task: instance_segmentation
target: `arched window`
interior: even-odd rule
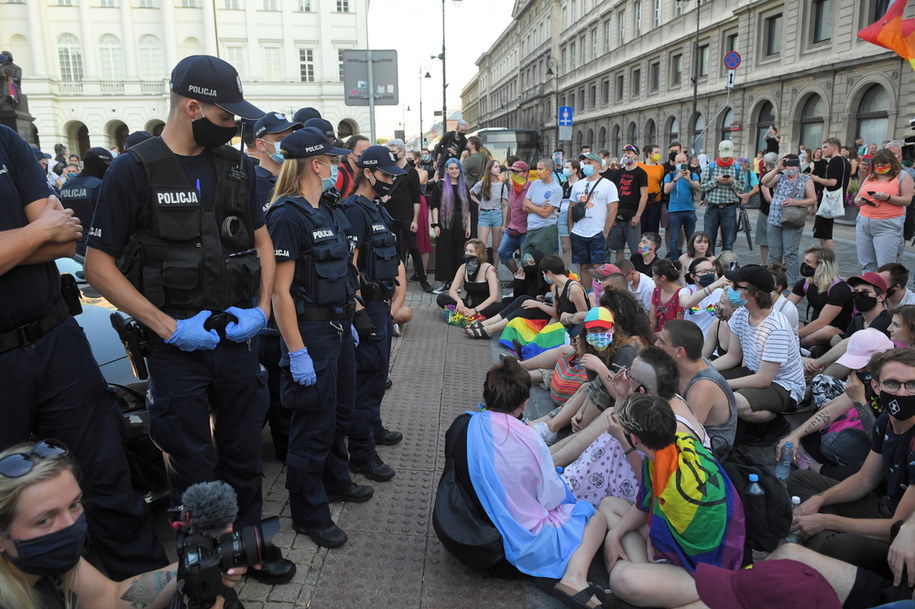
[[[773,106],[770,102],[766,101],[758,108],[756,123],[756,150],[766,150],[766,145],[765,136],[770,126],[775,126],[776,119]]]
[[[653,119],[649,119],[646,124],[645,131],[645,145],[652,144],[658,145],[657,138],[657,125]]]
[[[621,151],[621,129],[620,125],[615,125],[612,130],[612,134],[610,147],[611,155],[619,158]]]
[[[627,134],[627,139],[626,143],[634,145],[638,147],[638,126],[636,122],[631,122],[628,129]]]
[[[821,145],[823,138],[823,117],[825,114],[825,105],[822,99],[819,95],[814,94],[810,96],[804,105],[800,117],[800,135],[799,144],[803,144],[811,152]]]
[[[705,149],[705,136],[704,132],[706,128],[706,118],[699,112],[694,119],[693,138],[693,142],[692,142],[694,149],[697,154],[701,152]]]
[[[584,136],[582,131],[578,130],[576,134],[576,138],[575,153],[577,156],[577,151],[580,151],[582,146],[584,145],[583,138]]]
[[[147,34],[142,36],[139,41],[138,50],[139,75],[142,81],[150,81],[161,80],[166,76],[163,61],[163,54],[162,47],[159,40],[156,36]]]
[[[83,79],[83,66],[81,52],[81,47],[78,39],[73,34],[62,34],[58,39],[58,55],[59,59],[61,80],[69,82],[81,82]]]
[[[667,125],[667,143],[668,147],[673,143],[679,141],[679,122],[677,117],[673,116],[668,119]],[[684,147],[688,149],[688,146]]]
[[[728,140],[732,140],[732,127],[734,119],[734,114],[732,108],[727,108],[723,113],[720,125],[720,137],[719,141]]]
[[[861,100],[857,113],[857,135],[863,138],[867,144],[875,143],[879,144],[888,137],[889,129],[888,111],[889,107],[889,97],[883,87],[879,85],[872,85],[867,91]]]
[[[607,128],[604,126],[602,126],[599,131],[598,144],[599,149],[606,149],[608,145],[607,138]]]
[[[122,82],[125,78],[125,69],[123,51],[120,40],[115,36],[110,34],[106,34],[101,37],[99,41],[100,76],[103,81],[116,82]]]
[[[587,141],[584,143],[587,145],[592,146],[592,150],[594,150],[594,133],[593,129],[588,129],[587,136]]]

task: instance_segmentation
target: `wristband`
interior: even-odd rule
[[[438,228],[440,226],[439,223],[432,223],[429,225],[433,228]]]
[[[624,456],[627,456],[637,449],[633,448],[630,448],[624,452]]]

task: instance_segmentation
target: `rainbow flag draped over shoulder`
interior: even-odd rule
[[[643,480],[637,503],[642,510],[649,513],[650,539],[655,549],[675,564],[682,566],[692,573],[700,562],[735,570],[741,567],[744,549],[745,532],[743,508],[735,488],[713,456],[690,435],[678,432],[675,444],[657,452],[654,460],[646,461],[643,467]]]
[[[858,37],[873,44],[893,51],[908,62],[915,70],[915,19],[904,19],[903,16],[908,0],[893,0],[883,17],[879,20],[858,32]]]

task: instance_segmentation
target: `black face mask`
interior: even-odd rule
[[[371,184],[374,192],[380,197],[389,196],[393,188],[394,184],[381,181],[376,178],[374,183]]]
[[[801,264],[799,272],[801,276],[809,278],[814,276],[816,269],[805,262]]]
[[[414,160],[409,160],[405,162],[408,163],[406,164],[412,167],[415,167],[416,163],[416,161]]]
[[[880,402],[893,418],[902,421],[910,418],[915,415],[915,395],[900,396],[891,394],[885,391],[880,391]]]
[[[894,288],[889,288],[886,293],[887,298],[892,298],[895,294],[896,293],[898,288],[896,287],[892,287]]]
[[[877,306],[877,298],[869,296],[865,293],[859,292],[855,292],[853,296],[854,307],[860,312],[869,312]]]
[[[463,260],[466,266],[465,269],[465,274],[470,281],[475,280],[480,267],[480,261],[476,255],[464,254]]]
[[[192,133],[194,141],[200,146],[206,148],[213,148],[221,146],[225,144],[235,136],[237,132],[237,126],[225,127],[217,125],[212,122],[204,115],[200,118],[192,121]]]

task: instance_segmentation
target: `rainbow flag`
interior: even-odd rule
[[[902,19],[908,0],[893,0],[883,17],[879,20],[858,32],[858,37],[873,44],[893,51],[898,55],[909,62],[915,70],[915,19]]]
[[[510,350],[516,351],[515,342],[523,346],[532,342],[537,335],[547,324],[548,320],[527,319],[516,317],[510,321],[502,332],[499,340],[501,344]]]
[[[518,317],[511,320],[501,334],[499,340],[502,345],[514,352],[522,359],[528,359],[547,350],[569,343],[568,334],[564,326],[558,322],[547,325],[547,320],[532,320]]]

